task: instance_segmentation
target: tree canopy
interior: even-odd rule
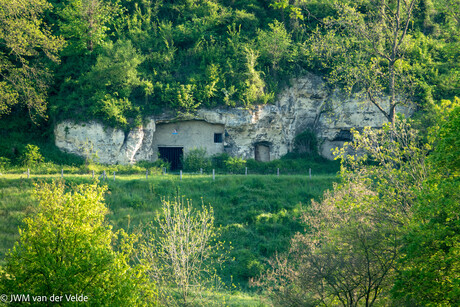
[[[333,86],[347,90],[351,94],[358,94],[375,105],[390,121],[394,120],[397,104],[411,103],[421,105],[443,99],[452,99],[459,94],[459,35],[458,0],[414,0],[410,1],[388,0],[339,1],[233,1],[213,0],[201,1],[113,0],[55,1],[35,0],[25,7],[24,1],[2,0],[1,23],[1,112],[6,113],[13,105],[24,104],[34,115],[49,116],[54,119],[72,118],[76,120],[92,118],[101,120],[112,126],[126,127],[138,125],[142,117],[169,108],[181,114],[193,113],[198,107],[213,107],[219,105],[252,107],[256,104],[273,102],[278,93],[290,80],[308,71],[320,74]]]

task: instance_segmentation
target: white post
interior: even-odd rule
[[[148,168],[146,171],[146,179],[148,179]]]
[[[180,170],[180,180],[182,180],[182,170]]]
[[[246,177],[248,173],[248,168],[246,166],[245,168],[245,173]]]
[[[62,168],[61,170],[61,177],[63,180],[64,176],[64,172]]]
[[[115,182],[115,178],[116,174],[115,176],[116,172],[115,171],[113,172],[114,180]]]
[[[103,180],[107,179],[106,178],[106,172],[104,169],[103,174]]]
[[[213,180],[215,180],[215,169],[213,169],[212,174],[213,176]]]
[[[203,169],[201,167],[200,169],[200,173],[202,176],[203,172]]]
[[[27,172],[27,177],[29,180],[30,174],[30,170],[28,167]]]
[[[311,168],[309,168],[309,177],[311,180]]]
[[[280,174],[279,168],[277,168],[277,176],[281,175]]]
[[[94,170],[92,170],[92,177],[94,180],[94,174],[95,176]]]

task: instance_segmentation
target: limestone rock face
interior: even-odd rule
[[[150,119],[145,127],[136,128],[126,133],[121,130],[103,126],[102,124],[93,121],[83,124],[76,124],[71,121],[64,121],[56,125],[54,130],[56,146],[66,152],[76,154],[83,157],[91,157],[96,154],[98,162],[112,164],[126,164],[135,162],[137,157],[140,160],[148,160],[148,152],[144,149],[149,143],[149,138],[153,139],[153,134],[155,130],[155,122]]]
[[[350,128],[380,127],[387,121],[384,115],[372,104],[356,97],[349,97],[338,91],[327,88],[321,78],[310,74],[296,80],[279,95],[275,104],[258,106],[251,110],[240,108],[199,109],[194,119],[212,124],[224,125],[223,147],[218,143],[215,148],[221,148],[231,155],[247,159],[261,157],[265,160],[271,160],[279,158],[293,149],[294,137],[308,128],[316,132],[320,143],[320,152],[325,158],[333,159],[331,149],[342,145],[346,141],[351,140]],[[155,137],[156,125],[170,121],[175,123],[178,133],[187,133],[186,127],[190,127],[190,118],[186,124],[166,113],[156,118],[149,118],[144,126],[133,129],[126,134],[121,130],[105,127],[95,121],[84,124],[76,124],[70,121],[64,121],[56,125],[55,130],[56,145],[62,150],[86,157],[89,147],[98,154],[100,163],[125,164],[143,160],[154,161],[158,158],[158,146],[169,146],[163,143],[175,134]],[[174,143],[174,146],[182,146],[185,152],[195,147],[200,148],[199,141],[180,135],[183,144]],[[396,110],[409,116],[414,112],[405,106]],[[162,139],[163,144],[156,144],[156,139]],[[213,138],[211,133],[203,138]],[[214,142],[219,139],[214,134]],[[385,106],[389,103],[381,102]]]

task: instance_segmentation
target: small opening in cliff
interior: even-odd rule
[[[342,141],[349,142],[353,140],[353,136],[350,130],[341,130],[335,137],[333,140],[334,141]]]
[[[158,148],[160,155],[160,159],[161,159],[170,163],[171,165],[171,170],[175,170],[180,169],[182,168],[182,164],[181,161],[183,157],[183,147],[158,147]]]
[[[270,144],[267,142],[260,142],[255,144],[255,160],[258,161],[266,162],[270,161]]]

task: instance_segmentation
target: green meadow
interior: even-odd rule
[[[114,229],[123,228],[129,232],[136,231],[139,227],[153,221],[161,205],[161,198],[184,197],[191,200],[194,206],[210,205],[214,208],[215,221],[220,230],[220,240],[225,242],[225,246],[230,257],[220,275],[229,289],[241,296],[238,300],[253,300],[245,294],[252,291],[248,284],[248,280],[259,275],[266,267],[267,260],[276,253],[286,251],[291,237],[297,232],[306,230],[299,218],[303,208],[310,205],[311,199],[319,199],[325,190],[332,188],[333,182],[337,180],[334,175],[321,175],[309,177],[305,175],[216,175],[215,180],[209,175],[190,175],[184,174],[182,180],[175,174],[150,176],[147,180],[143,174],[117,176],[114,181],[113,175],[99,183],[108,185],[108,191],[104,199],[110,211],[108,218]],[[25,174],[5,174],[0,177],[0,258],[3,262],[5,254],[19,237],[19,228],[24,217],[32,215],[36,204],[33,195],[33,183],[41,181],[62,180],[59,175],[32,175],[28,180]],[[90,175],[68,175],[63,178],[67,185],[92,182]]]

